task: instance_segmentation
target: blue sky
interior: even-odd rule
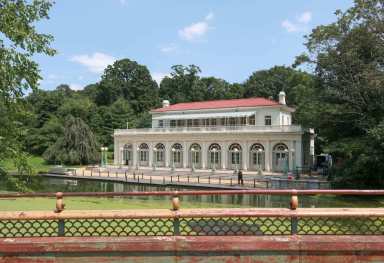
[[[275,65],[291,65],[296,56],[304,51],[304,35],[317,25],[330,23],[335,20],[334,10],[339,9],[344,10],[352,5],[352,0],[292,0],[288,1],[280,0],[197,0],[193,1],[165,0],[57,0],[50,13],[50,20],[39,22],[37,26],[39,31],[51,34],[56,38],[52,46],[58,50],[58,55],[51,57],[37,56],[36,60],[40,65],[43,78],[40,85],[44,89],[53,89],[62,82],[68,84],[74,89],[82,89],[85,85],[99,81],[103,69],[117,59],[128,58],[148,67],[153,77],[158,81],[170,72],[170,66],[177,64],[187,65],[192,64],[198,65],[202,70],[202,76],[215,76],[231,82],[244,82],[253,71],[270,68]]]

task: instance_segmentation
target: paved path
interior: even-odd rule
[[[274,185],[271,185],[271,175],[267,176],[258,175],[257,172],[244,172],[243,177],[244,181],[244,185],[239,185],[237,175],[233,175],[233,171],[219,171],[213,172],[205,170],[199,170],[193,173],[188,169],[173,171],[162,169],[156,169],[155,171],[151,169],[142,169],[138,170],[132,169],[114,167],[102,168],[97,167],[93,168],[79,168],[63,175],[50,173],[42,175],[44,176],[52,176],[66,178],[78,178],[98,180],[105,180],[117,182],[122,182],[157,185],[173,185],[189,187],[197,187],[223,189],[239,189],[262,188],[292,188],[305,189],[309,187],[298,185],[301,181],[289,181],[285,179],[274,181]],[[323,183],[319,184],[319,180],[301,180],[303,185],[311,181],[314,187],[309,188],[329,188],[320,185]],[[277,181],[280,185],[275,185]]]

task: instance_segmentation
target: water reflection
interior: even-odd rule
[[[67,192],[108,192],[157,191],[192,190],[190,188],[186,188],[137,184],[132,184],[103,181],[97,181],[81,179],[82,180],[73,180],[54,178],[38,178],[33,184],[33,189],[37,192],[56,192],[60,191]],[[185,202],[217,204],[224,204],[234,206],[257,207],[275,207],[284,208],[289,206],[289,196],[252,195],[213,195],[211,196],[185,196],[181,197],[181,201]],[[373,198],[368,199],[360,197],[340,197],[318,196],[300,196],[300,207],[365,207],[382,206],[381,201]],[[140,197],[123,197],[127,198],[145,200],[169,200],[169,196],[144,196]]]

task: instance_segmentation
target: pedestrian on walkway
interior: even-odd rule
[[[238,172],[238,184],[241,185],[239,184],[243,185],[244,183],[243,178],[243,174],[241,169],[239,169]]]

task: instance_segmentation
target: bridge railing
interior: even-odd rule
[[[0,212],[0,237],[52,237],[99,236],[103,237],[124,236],[224,236],[319,235],[384,235],[384,208],[299,208],[299,195],[329,194],[334,195],[384,195],[384,191],[356,190],[224,190],[220,191],[189,191],[98,193],[35,193],[15,194],[0,194],[0,198],[39,197],[56,197],[56,211],[18,211]],[[181,209],[180,196],[191,195],[239,195],[237,194],[266,195],[291,195],[289,207],[285,208],[249,208]],[[64,210],[64,196],[84,196],[101,197],[124,196],[170,196],[171,209],[104,210]]]

